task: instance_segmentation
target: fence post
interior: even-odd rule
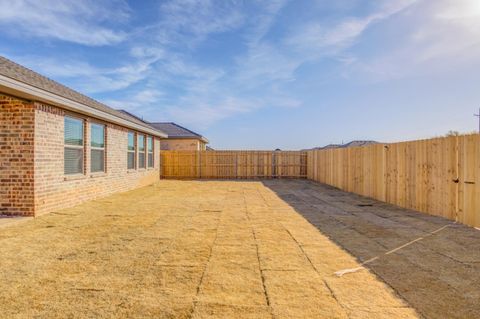
[[[273,178],[277,178],[276,173],[277,173],[276,160],[276,153],[274,150],[272,153],[272,176]]]
[[[455,200],[455,219],[458,223],[459,220],[460,206],[460,189],[459,185],[460,179],[460,140],[459,142],[460,137],[459,136],[455,136],[455,144],[454,151],[455,157],[454,172],[455,194],[454,192]]]

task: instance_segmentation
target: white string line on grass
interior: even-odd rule
[[[458,223],[457,222],[453,222],[453,223],[448,224],[441,227],[433,231],[426,234],[425,236],[417,238],[405,244],[391,250],[379,256],[376,256],[361,263],[359,267],[340,270],[334,273],[337,277],[341,277],[346,274],[351,273],[352,273],[365,269],[365,265],[374,261],[378,259],[382,256],[390,255],[391,254],[411,245],[417,242],[433,235],[441,231],[446,228],[454,225]]]

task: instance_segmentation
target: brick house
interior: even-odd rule
[[[168,137],[164,132],[127,114],[122,113],[0,56],[0,214],[34,216],[74,205],[89,200],[151,184],[159,179],[160,159],[160,138]]]
[[[161,140],[161,150],[206,150],[207,146],[209,142],[205,137],[184,127],[172,122],[154,122],[149,124],[164,132],[168,135],[168,138]]]

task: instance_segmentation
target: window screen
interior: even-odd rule
[[[143,135],[138,135],[138,143],[137,141],[138,147],[138,167],[141,168],[145,168],[145,136]]]
[[[64,122],[64,174],[76,174],[83,173],[83,157],[84,151],[83,146],[84,142],[83,133],[83,120],[67,117],[65,117]]]
[[[135,169],[135,133],[131,132],[128,132],[128,138],[127,157],[127,168],[130,169]]]
[[[147,146],[148,160],[147,158],[148,163],[148,167],[150,168],[154,167],[153,146],[153,138],[150,136],[148,136],[147,139]]]
[[[104,148],[105,144],[105,126],[103,125],[95,124],[91,124],[91,147],[102,148]]]
[[[133,132],[129,132],[128,135],[128,150],[130,151],[134,151],[135,149],[135,134]]]
[[[145,136],[143,135],[139,135],[138,138],[138,146],[139,152],[144,152],[145,150]]]
[[[91,172],[105,172],[105,126],[97,124],[91,124]]]

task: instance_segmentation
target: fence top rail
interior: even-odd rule
[[[480,135],[479,133],[472,133],[468,134],[463,134],[447,136],[440,136],[429,138],[414,140],[401,141],[397,142],[372,144],[361,146],[354,146],[345,148],[339,147],[340,148],[317,149],[309,149],[304,151],[311,152],[315,151],[319,152],[324,151],[353,150],[364,149],[379,147],[385,147],[387,150],[389,146],[393,147],[397,145],[409,145],[419,143],[433,143],[437,141],[445,141],[445,140],[458,138],[459,139],[470,138],[475,137]]]
[[[307,151],[280,151],[270,150],[272,151],[264,150],[161,150],[161,153],[213,153],[211,154],[218,153],[273,153],[280,154],[284,153],[299,154],[304,155],[302,154],[307,154]]]

